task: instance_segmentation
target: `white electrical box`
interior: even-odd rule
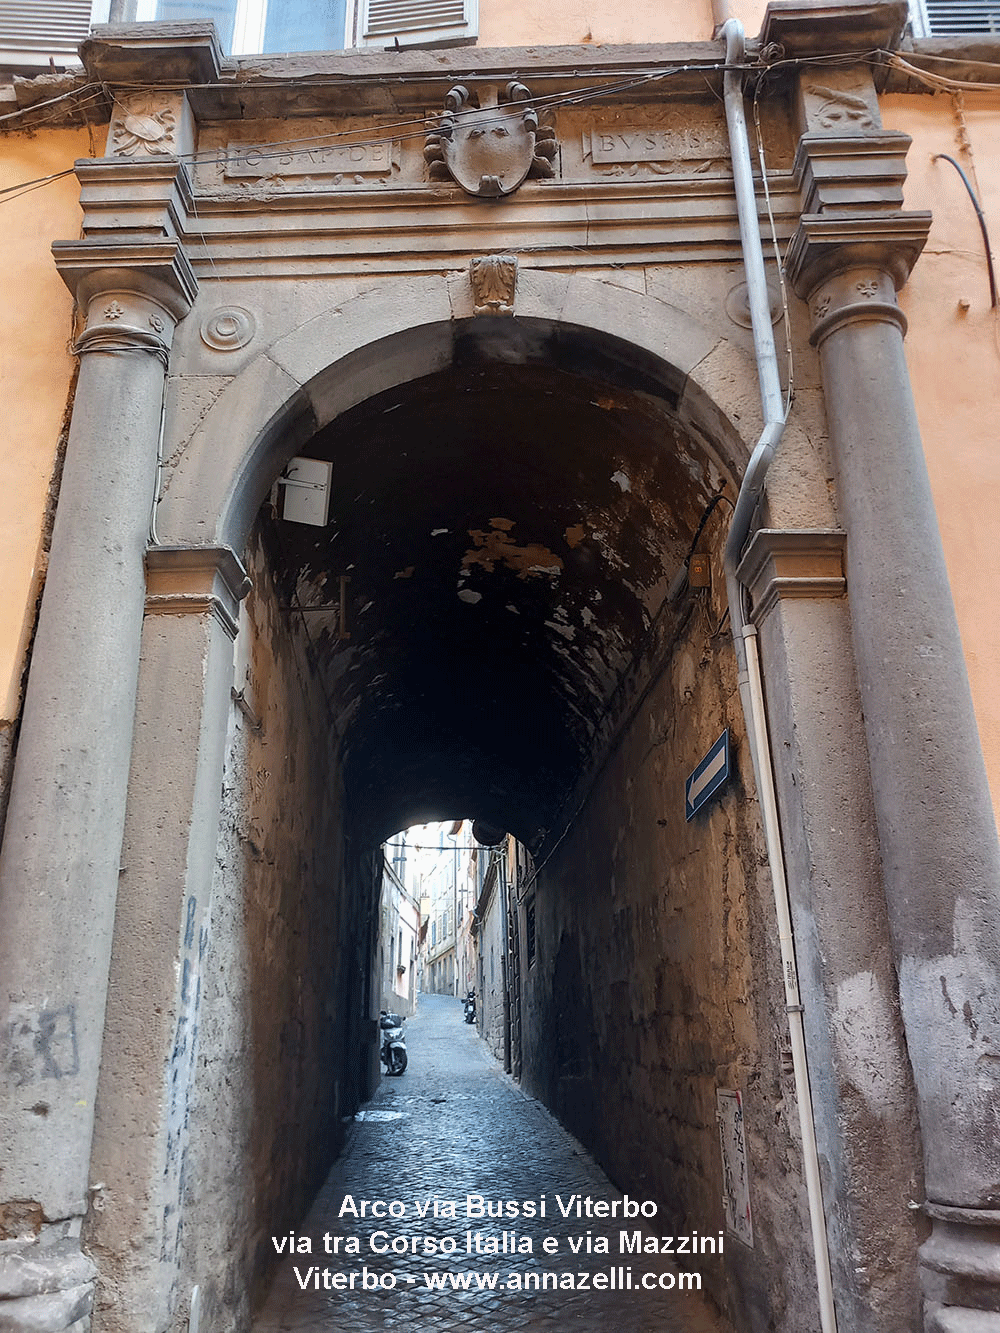
[[[333,465],[327,461],[300,456],[291,459],[277,483],[283,495],[281,516],[284,520],[316,526],[324,526],[328,523]]]

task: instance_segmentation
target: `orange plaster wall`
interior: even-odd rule
[[[993,243],[1000,238],[1000,94],[966,93],[963,112],[970,151],[962,146],[961,116],[950,95],[884,97],[881,107],[886,128],[905,131],[914,137],[907,161],[906,207],[934,212],[929,242],[899,298],[909,320],[906,348],[921,429],[995,806],[1000,813],[1000,692],[996,680],[1000,659],[1000,422],[1000,315],[991,309],[985,251],[974,208],[956,170],[933,155],[946,152],[960,163],[980,197]]]
[[[691,42],[711,40],[714,26],[711,0],[632,0],[628,4],[612,5],[603,0],[550,0],[530,5],[511,5],[508,0],[480,0],[479,46],[488,47],[552,45]],[[745,0],[730,6],[732,14],[743,22],[748,36],[757,35],[767,4]]]
[[[53,239],[73,239],[80,233],[79,183],[73,175],[16,198],[0,196],[0,251],[3,255],[6,296],[0,307],[0,564],[3,592],[0,598],[0,724],[17,717],[21,677],[42,569],[41,529],[73,363],[68,347],[72,334],[72,300],[55,269],[48,249]],[[10,135],[0,140],[0,190],[68,168],[76,158],[92,155],[86,131],[64,130]]]

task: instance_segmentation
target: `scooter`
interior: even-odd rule
[[[474,990],[470,988],[464,1002],[464,1021],[468,1024],[473,1024],[476,1020],[476,999]]]
[[[407,1066],[407,1055],[402,1025],[405,1020],[403,1016],[382,1011],[379,1020],[381,1036],[380,1057],[388,1075],[397,1076],[402,1074]]]

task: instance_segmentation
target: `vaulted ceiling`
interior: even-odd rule
[[[450,369],[370,398],[317,434],[303,452],[333,461],[332,504],[325,529],[277,521],[268,539],[289,602],[306,621],[338,720],[350,806],[366,833],[379,838],[415,819],[460,815],[485,817],[538,846],[580,774],[595,764],[625,675],[644,651],[654,617],[673,614],[664,601],[720,475],[674,421],[670,386],[581,345],[528,364],[498,357],[496,340],[469,335]],[[337,611],[344,577],[347,637],[340,636]]]

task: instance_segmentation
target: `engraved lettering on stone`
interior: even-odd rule
[[[483,198],[497,198],[513,193],[528,177],[547,178],[554,176],[553,161],[559,150],[553,126],[541,123],[526,87],[512,79],[494,101],[479,107],[466,87],[458,84],[447,93],[444,113],[432,124],[425,141],[424,155],[431,180],[454,180],[466,193]]]
[[[811,85],[804,90],[812,96],[822,100],[817,112],[818,123],[824,130],[858,132],[876,129],[870,106],[864,98],[822,85]]]
[[[719,127],[709,125],[699,126],[685,126],[647,127],[598,125],[585,132],[583,137],[584,157],[589,156],[594,166],[599,169],[612,164],[644,164],[657,174],[670,174],[682,163],[702,163],[695,170],[703,172],[715,161],[724,157],[728,151],[724,136]]]
[[[510,254],[498,254],[473,259],[470,264],[470,278],[473,290],[474,314],[513,314],[518,267],[517,257]]]
[[[228,144],[222,164],[226,179],[268,179],[269,183],[280,184],[286,179],[315,178],[338,185],[346,178],[354,183],[365,184],[367,177],[387,177],[399,169],[400,146],[397,141],[375,142],[363,143],[337,143],[313,145],[292,150],[271,148],[266,144]]]
[[[162,108],[157,110],[152,109],[144,111],[130,110],[116,123],[112,131],[112,146],[115,153],[128,156],[155,155],[171,154],[174,150],[174,139],[176,120],[173,110]]]
[[[246,346],[254,337],[256,330],[256,321],[250,312],[240,307],[232,306],[217,309],[203,321],[200,330],[200,336],[205,344],[215,350],[222,351],[234,351]]]

